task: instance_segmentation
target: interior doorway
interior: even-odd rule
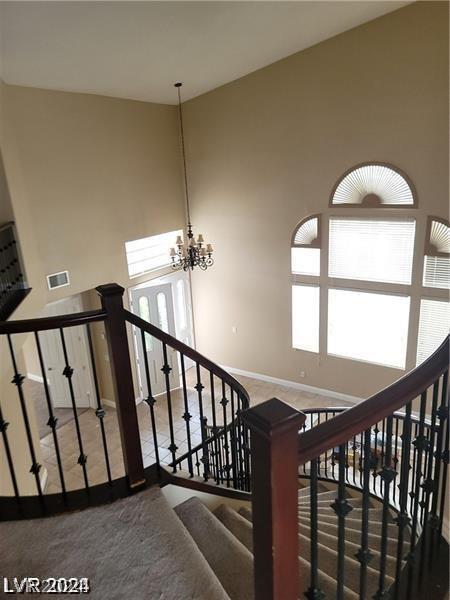
[[[83,326],[63,328],[64,338],[66,346],[69,364],[73,368],[72,383],[77,408],[88,408],[93,406],[94,399],[93,385],[86,332]],[[72,408],[72,400],[66,377],[62,376],[66,364],[59,330],[51,330],[40,333],[40,340],[52,404],[54,408]],[[83,311],[82,302],[80,296],[74,296],[46,305],[42,316],[56,316]]]
[[[194,348],[194,338],[190,283],[188,274],[184,272],[178,272],[149,281],[130,289],[130,303],[132,312],[188,345]],[[163,347],[160,341],[146,334],[145,338],[146,354],[152,395],[156,395],[166,392],[165,376],[161,369],[164,363]],[[147,385],[146,366],[142,339],[134,327],[134,334],[137,368],[139,380],[141,399],[147,397],[149,392]],[[169,376],[170,389],[180,388],[180,366],[177,353],[167,346],[167,360],[171,370]],[[189,369],[192,365],[191,361],[185,360],[185,368]]]

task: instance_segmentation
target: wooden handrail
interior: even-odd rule
[[[343,407],[335,407],[313,408],[308,408],[302,409],[302,413],[306,415],[313,414],[320,414],[341,413],[349,410],[352,407],[347,406]],[[405,412],[396,411],[390,415],[400,420],[404,420],[406,416]],[[412,424],[419,424],[421,419],[413,414],[409,418]],[[423,421],[425,427],[431,427],[432,424],[430,419],[425,418]]]
[[[6,321],[0,322],[0,335],[7,334],[16,334],[49,330],[81,325],[93,322],[106,320],[106,313],[102,310],[88,311],[70,314],[31,319],[12,321]]]
[[[243,401],[243,409],[248,408],[250,403],[248,394],[242,384],[218,365],[187,345],[134,314],[124,309],[125,317],[127,321],[168,345],[190,359],[199,364],[229,385],[240,394]]]
[[[335,417],[299,435],[299,464],[303,464],[319,456],[324,452],[346,442],[352,437],[364,431],[406,405],[434,383],[449,367],[449,335],[443,343],[426,361],[386,388],[376,393],[366,400],[346,410]]]

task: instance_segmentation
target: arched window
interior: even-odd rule
[[[297,349],[403,369],[412,367],[426,358],[448,333],[449,305],[446,290],[449,286],[450,264],[449,227],[447,221],[437,217],[424,218],[416,213],[417,199],[413,185],[407,176],[394,167],[381,163],[364,163],[348,171],[338,180],[331,194],[330,207],[326,212],[309,216],[301,221],[294,230],[291,241],[292,302],[292,345]],[[415,248],[426,230],[425,251]],[[402,208],[402,212],[392,212],[391,208]]]

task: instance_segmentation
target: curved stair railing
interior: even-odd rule
[[[337,600],[344,600],[345,578],[345,542],[346,519],[352,516],[347,489],[351,487],[361,490],[363,506],[359,512],[360,547],[354,558],[359,562],[359,598],[367,598],[367,572],[373,558],[369,542],[369,510],[371,499],[376,498],[381,510],[379,561],[376,567],[379,574],[378,589],[373,598],[414,599],[431,592],[427,588],[433,558],[440,543],[445,519],[447,477],[449,453],[449,396],[448,392],[449,342],[448,336],[439,349],[422,364],[390,386],[351,408],[312,409],[301,413],[274,398],[245,412],[244,419],[251,428],[252,462],[252,494],[254,533],[255,599],[290,599],[298,598],[298,572],[297,480],[299,476],[310,479],[310,545],[311,569],[307,576],[309,587],[301,592],[310,599],[324,598],[318,583],[318,528],[319,508],[317,502],[318,480],[335,482],[336,498],[330,505],[336,515],[338,542],[335,579]],[[394,517],[397,526],[395,579],[391,586],[386,574],[387,548],[392,542],[392,530],[389,526]]]
[[[0,398],[0,486],[0,519],[35,517],[90,506],[125,496],[152,484],[170,484],[253,501],[253,538],[256,600],[292,600],[299,597],[298,532],[298,491],[299,477],[310,481],[310,567],[301,579],[310,582],[300,595],[315,600],[324,598],[317,575],[320,570],[318,481],[327,481],[337,492],[331,505],[337,522],[336,599],[344,600],[345,576],[346,520],[358,513],[362,540],[354,559],[359,562],[359,598],[367,598],[367,573],[373,564],[369,532],[369,503],[377,502],[381,512],[378,588],[374,598],[418,599],[417,590],[426,586],[442,535],[445,517],[449,434],[448,370],[449,366],[449,339],[426,361],[394,384],[351,408],[320,408],[299,412],[276,398],[250,408],[249,397],[242,385],[222,368],[168,334],[123,308],[124,289],[114,283],[97,288],[103,308],[73,315],[0,323],[0,340],[9,355],[11,388],[16,394]],[[35,434],[26,379],[21,371],[18,336],[32,333],[40,367],[48,415],[45,453]],[[43,331],[56,332],[63,366],[60,375],[69,393],[73,415],[70,437],[64,436],[53,407],[42,344]],[[95,396],[90,413],[79,414],[76,398],[76,377],[69,340],[71,327],[86,337]],[[117,410],[112,410],[101,398],[97,361],[102,357],[96,350],[91,328],[104,325]],[[137,407],[129,343],[132,337],[142,345],[145,377],[143,402]],[[387,547],[392,547],[392,517],[397,525],[395,584],[386,574]],[[163,373],[164,390],[152,394],[151,367]],[[347,498],[349,488],[360,490],[362,506],[354,514]],[[146,347],[155,341],[159,349],[158,365],[148,365]],[[92,415],[99,427],[92,427]]]
[[[97,288],[102,304],[102,309],[76,314],[0,323],[0,335],[10,359],[8,372],[13,390],[0,400],[0,457],[2,461],[0,507],[0,520],[47,515],[90,506],[123,497],[152,483],[173,483],[187,487],[209,490],[212,482],[219,493],[247,497],[250,485],[248,428],[243,425],[239,414],[250,406],[248,394],[241,384],[223,369],[185,344],[125,309],[122,300],[124,289],[114,283]],[[40,369],[47,412],[48,434],[43,445],[36,435],[26,378],[20,367],[20,337],[24,334],[32,334]],[[43,350],[43,332],[52,332],[57,341],[61,370],[57,375],[61,384],[67,386],[73,419],[60,430]],[[75,327],[78,335],[85,336],[95,397],[88,415],[80,414],[76,391],[77,370],[74,366],[69,331]],[[92,328],[98,323],[104,324],[115,399],[115,411],[104,404],[100,391],[98,361],[105,358],[96,351]],[[144,348],[146,394],[141,405],[137,407],[129,347],[131,328]],[[159,344],[160,353],[153,367],[163,372],[164,388],[153,395],[146,345],[152,341]],[[171,371],[175,368],[180,378],[171,378]],[[4,373],[7,364],[3,358]]]

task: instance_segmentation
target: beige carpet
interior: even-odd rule
[[[77,513],[44,519],[0,523],[0,572],[2,577],[89,577],[92,592],[86,597],[98,600],[227,600],[228,596],[194,542],[166,502],[158,488],[153,488],[107,506],[90,509]],[[53,598],[68,597],[58,594],[52,594]],[[12,596],[5,594],[5,599]]]

